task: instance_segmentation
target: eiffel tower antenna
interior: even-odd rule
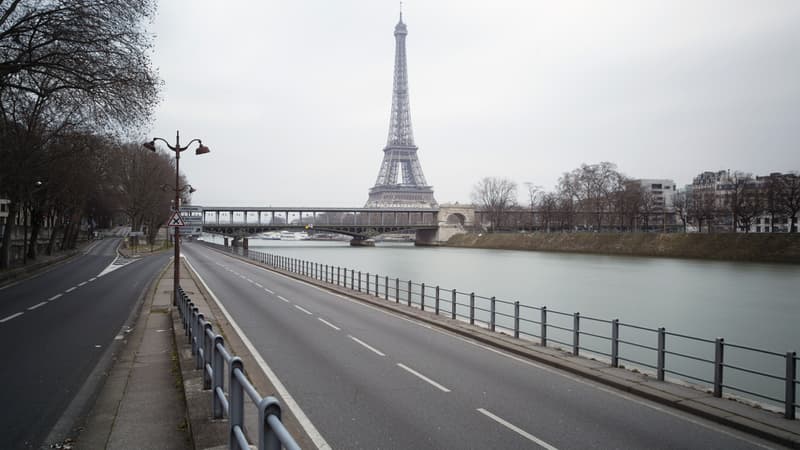
[[[427,185],[417,154],[418,147],[415,145],[411,123],[406,50],[405,40],[408,33],[406,24],[402,20],[402,3],[401,1],[400,18],[394,29],[395,43],[395,58],[392,102],[388,135],[383,159],[375,185],[370,190],[366,207],[436,207],[432,186]]]

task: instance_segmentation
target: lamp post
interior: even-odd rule
[[[180,145],[179,131],[176,131],[176,140],[174,146],[164,139],[157,137],[143,144],[144,147],[154,152],[156,151],[155,141],[162,141],[169,149],[175,153],[176,168],[175,177],[175,197],[174,204],[176,213],[180,215],[180,194],[184,188],[180,188],[179,173],[179,165],[180,153],[186,150],[196,141],[199,145],[195,152],[198,155],[209,153],[210,149],[202,144],[201,139],[193,139],[184,146]],[[179,286],[180,270],[180,227],[175,227],[174,238],[174,274],[173,297],[173,304],[177,306],[177,290]]]

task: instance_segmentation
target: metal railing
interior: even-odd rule
[[[222,419],[227,415],[229,424],[229,449],[251,449],[245,434],[244,417],[245,395],[255,404],[258,411],[258,438],[256,448],[260,450],[275,450],[283,448],[294,450],[300,448],[281,421],[281,406],[277,399],[271,396],[262,397],[245,375],[243,362],[239,357],[231,355],[225,347],[223,337],[213,331],[212,325],[197,308],[180,286],[176,296],[185,332],[191,344],[192,353],[195,357],[196,369],[203,371],[203,389],[212,390],[212,419]],[[228,393],[225,392],[226,371],[228,379]]]
[[[250,250],[237,249],[205,243],[241,255],[263,264],[397,303],[401,303],[521,339],[533,341],[544,347],[556,347],[578,356],[583,352],[606,359],[612,367],[625,367],[621,362],[652,372],[659,381],[665,381],[666,373],[692,383],[706,385],[715,397],[721,397],[725,389],[755,400],[764,400],[782,406],[785,418],[795,420],[799,405],[796,396],[798,385],[796,352],[778,352],[726,342],[723,338],[707,339],[622,322],[549,309],[545,306],[537,307],[522,304],[518,301],[507,301],[427,284],[334,266]],[[770,372],[755,369],[768,367]]]

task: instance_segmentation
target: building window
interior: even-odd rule
[[[662,189],[662,184],[658,183],[660,184],[651,184],[651,189]]]
[[[760,232],[759,233],[761,232],[761,228],[760,226],[756,226],[756,232]]]

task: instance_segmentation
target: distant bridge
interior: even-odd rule
[[[437,208],[415,208],[411,207],[371,208],[297,207],[222,207],[202,206],[202,227],[204,232],[224,235],[238,239],[269,231],[286,230],[305,230],[312,229],[319,232],[329,232],[352,236],[354,246],[382,234],[415,231],[417,244],[431,244],[444,240],[472,225],[474,218],[474,210],[471,206],[443,205]]]

